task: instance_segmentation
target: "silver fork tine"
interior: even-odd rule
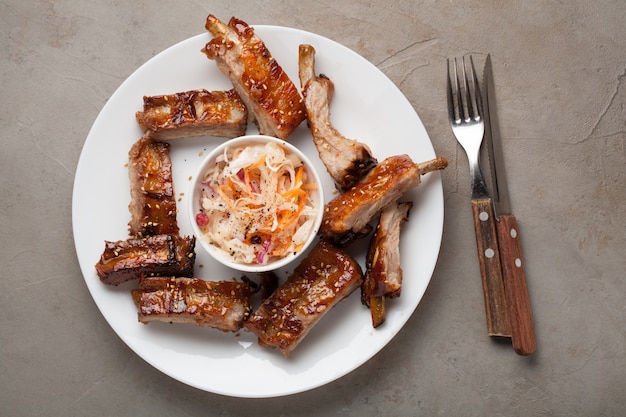
[[[475,107],[475,113],[470,117],[477,118],[475,117],[481,118],[483,117],[482,100],[482,96],[480,91],[479,84],[477,79],[475,67],[474,66],[473,58],[470,54],[470,62],[472,77],[473,89],[474,93],[473,95],[472,106]]]
[[[453,106],[454,116],[451,120],[456,124],[461,124],[462,121],[467,119],[466,116],[466,109],[467,97],[464,96],[465,89],[461,87],[461,79],[459,78],[459,74],[457,58],[455,56],[452,69],[450,66],[450,62],[448,58],[449,80],[450,80],[450,73],[453,72],[453,81],[450,81],[450,89],[451,100],[450,104]]]
[[[459,112],[459,118],[462,120],[470,120],[468,112],[468,107],[470,102],[469,93],[467,86],[468,85],[467,80],[465,69],[465,61],[463,56],[462,61],[462,78],[459,72],[459,64],[455,56],[455,71],[456,87],[458,104]]]
[[[466,66],[465,59],[465,55],[462,58],[462,75],[463,85],[459,87],[458,79],[457,75],[457,89],[459,93],[464,99],[462,103],[461,108],[463,112],[462,119],[467,121],[468,120],[473,120],[473,108],[471,92],[469,88],[469,84],[467,76]],[[456,57],[455,59],[455,71],[457,66]]]

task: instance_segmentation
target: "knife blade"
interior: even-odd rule
[[[483,86],[485,93],[483,97],[485,114],[485,130],[484,139],[487,146],[487,151],[490,167],[492,190],[491,196],[493,200],[497,224],[498,243],[512,343],[515,352],[521,355],[529,355],[536,351],[536,340],[530,302],[522,256],[519,232],[516,218],[511,209],[504,166],[497,114],[493,72],[490,54],[487,56],[483,72]]]

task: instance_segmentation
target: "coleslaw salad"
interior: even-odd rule
[[[258,141],[236,141],[231,145],[225,144],[208,164],[200,180],[200,204],[194,220],[201,233],[200,238],[205,240],[233,263],[245,265],[267,265],[279,259],[296,255],[304,249],[319,226],[320,210],[318,197],[321,192],[316,176],[305,162],[302,155],[295,152],[279,140],[267,140]]]

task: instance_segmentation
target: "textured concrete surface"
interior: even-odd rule
[[[626,290],[626,134],[626,4],[622,1],[377,1],[315,2],[263,1],[61,1],[7,0],[0,2],[0,169],[1,175],[0,252],[0,414],[8,416],[203,415],[236,416],[340,415],[347,416],[626,416],[625,296]],[[350,374],[319,389],[287,397],[259,400],[224,397],[190,388],[147,365],[118,338],[99,313],[84,284],[75,255],[71,225],[71,195],[76,165],[87,133],[105,102],[127,76],[158,52],[199,32],[208,12],[226,19],[233,14],[253,24],[281,25],[316,32],[348,46],[378,66],[408,97],[423,121],[438,154],[449,158],[450,165],[443,175],[445,198],[445,226],[439,262],[428,290],[408,324],[381,353]],[[492,53],[506,163],[514,207],[519,221],[538,341],[537,354],[522,358],[486,335],[470,209],[467,160],[453,138],[447,120],[443,76],[446,58],[469,52],[479,56]]]

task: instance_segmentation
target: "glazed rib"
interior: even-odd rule
[[[286,139],[305,118],[305,108],[298,90],[286,73],[273,57],[264,43],[245,22],[233,17],[227,25],[212,15],[208,15],[205,28],[213,35],[213,39],[202,49],[208,58],[215,61],[219,70],[230,78],[231,82],[253,116],[261,134]]]
[[[369,172],[366,177],[349,190],[337,196],[326,205],[320,230],[323,235],[330,236],[338,236],[347,233],[357,233],[365,228],[370,220],[383,208],[389,204],[396,201],[407,191],[420,184],[420,176],[432,171],[443,169],[447,166],[447,160],[441,157],[419,164],[414,163],[408,155],[400,155],[386,158]]]
[[[102,282],[111,285],[118,285],[122,283],[142,276],[163,275],[192,276],[195,259],[195,237],[181,237],[177,235],[156,235],[142,238],[134,238],[113,242],[105,240],[105,248],[99,261],[95,266],[96,271]]]
[[[303,44],[299,46],[299,74],[306,110],[308,123],[320,158],[335,183],[340,190],[348,190],[378,163],[368,146],[355,140],[345,137],[330,123],[330,104],[334,91],[334,83],[323,74],[316,76],[315,71],[315,49],[310,45]]]
[[[402,277],[402,271],[400,263],[400,232],[401,224],[408,220],[410,210],[413,204],[412,202],[389,203],[381,212],[375,234],[371,242],[366,259],[366,272],[364,286],[366,294],[372,296],[384,296],[390,298],[398,297],[401,291]]]
[[[400,234],[401,224],[408,220],[410,210],[413,202],[390,203],[381,211],[376,231],[371,241],[366,258],[366,270],[362,288],[362,302],[370,307],[372,315],[372,321],[373,327],[377,327],[383,323],[385,319],[384,297],[391,298],[400,296],[403,273],[400,262]]]
[[[136,120],[144,132],[150,132],[151,138],[158,140],[166,140],[206,135],[232,138],[244,135],[247,127],[247,109],[234,89],[226,91],[209,91],[201,89],[167,95],[149,96],[144,96],[143,111],[136,113]]]
[[[131,291],[133,299],[138,308],[138,320],[145,324],[155,321],[174,323],[186,323],[204,327],[211,327],[227,332],[234,332],[241,329],[245,320],[250,315],[250,298],[252,293],[248,284],[244,282],[226,281],[206,281],[194,278],[166,277],[141,278],[138,288]]]
[[[362,284],[362,271],[358,263],[344,251],[333,246],[329,242],[322,240],[312,250],[309,254],[295,269],[293,273],[249,318],[244,327],[258,336],[260,345],[279,349],[284,356],[288,356],[309,332],[329,310]]]
[[[133,236],[138,237],[161,234],[177,234],[179,230],[176,218],[177,212],[172,175],[172,163],[169,155],[170,147],[168,143],[155,141],[145,135],[133,145],[129,153],[129,172],[131,199],[129,207],[131,214],[131,220],[129,224],[129,233]]]

